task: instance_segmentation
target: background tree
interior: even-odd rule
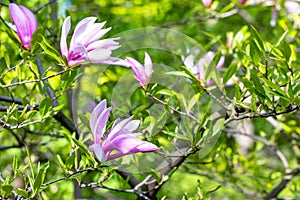
[[[274,1],[211,1],[209,7],[201,1],[170,0],[156,1],[104,1],[100,0],[90,1],[48,1],[39,0],[30,2],[6,1],[0,4],[1,15],[0,72],[0,198],[90,198],[159,199],[231,199],[246,198],[250,199],[299,198],[300,149],[299,114],[299,47],[300,7],[299,2],[290,0]],[[88,147],[94,143],[90,122],[91,113],[97,104],[105,99],[112,112],[107,117],[105,133],[118,128],[113,122],[131,117],[132,121],[140,120],[139,127],[136,131],[125,125],[122,130],[130,130],[141,133],[136,135],[138,142],[159,147],[158,151],[132,154],[101,163]],[[101,29],[113,28],[96,39],[110,45],[98,44],[94,55],[89,46],[91,41],[79,43],[90,36],[87,31],[84,37],[76,40],[74,51],[84,58],[84,62],[70,63],[69,51],[63,51],[60,46],[65,18],[72,24],[66,42],[70,51],[71,37],[80,21],[91,16],[96,17],[95,23],[107,22]],[[18,18],[11,16],[17,7],[11,8],[11,3],[25,7],[33,12],[37,20],[38,28],[32,31],[32,25],[24,29]],[[31,35],[30,46],[22,39]],[[147,52],[154,67],[149,67],[149,58],[144,59]],[[139,73],[139,69],[146,77],[146,81]],[[23,36],[22,31],[31,30]],[[28,21],[34,23],[29,16]]]

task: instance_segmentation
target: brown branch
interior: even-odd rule
[[[48,186],[48,185],[56,183],[67,179],[71,178],[76,175],[79,174],[84,173],[82,172],[87,172],[97,170],[97,168],[95,168],[89,167],[91,168],[87,168],[76,171],[73,173],[69,174],[64,177],[59,178],[48,182],[42,184],[42,186]],[[103,167],[108,167],[106,166],[100,166]]]
[[[142,198],[146,200],[151,200],[151,199],[141,192],[138,191],[134,189],[120,189],[107,186],[103,185],[104,184],[97,182],[93,182],[95,183],[83,183],[79,186],[82,188],[88,187],[93,188],[100,188],[109,190],[119,192],[135,194]]]
[[[265,118],[272,117],[280,115],[294,112],[299,110],[299,106],[295,106],[293,107],[289,107],[285,110],[278,112],[277,111],[273,111],[262,113],[255,113],[244,115],[238,116],[234,115],[230,117],[227,119],[226,120],[224,124],[227,124],[231,122],[232,121],[236,121],[244,119],[261,118]]]

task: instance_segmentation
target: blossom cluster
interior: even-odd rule
[[[112,56],[112,51],[120,48],[119,38],[114,38],[100,39],[111,30],[111,27],[107,28],[103,28],[106,22],[96,23],[97,17],[88,17],[80,21],[75,27],[69,42],[68,41],[68,36],[71,30],[71,17],[68,17],[64,20],[61,31],[60,50],[62,56],[66,59],[68,67],[78,67],[83,64],[88,63],[112,65],[117,65],[131,68],[135,77],[143,89],[146,90],[152,79],[153,67],[152,59],[148,53],[145,53],[144,64],[143,64],[131,57],[127,57],[123,60]],[[89,148],[95,155],[97,159],[101,162],[121,157],[125,155],[141,152],[149,152],[159,150],[157,146],[149,142],[141,140],[136,132],[140,124],[140,120],[133,120],[132,116],[123,120],[115,120],[111,128],[106,132],[106,127],[110,116],[111,108],[107,106],[106,100],[102,100],[91,113],[90,122],[90,126],[94,142]],[[28,8],[12,3],[9,6],[10,15],[15,25],[10,25],[16,33],[20,40],[21,45],[24,50],[30,51],[31,43],[34,32],[38,29],[38,23],[34,14]],[[211,62],[215,52],[209,52],[206,56],[194,64],[194,56],[191,55],[184,59],[184,63],[189,70],[200,80],[204,80],[204,67]],[[222,56],[216,67],[218,70],[224,65],[224,56]],[[208,5],[213,1],[202,1]],[[208,86],[214,83],[209,83]]]

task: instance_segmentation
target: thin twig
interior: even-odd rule
[[[34,11],[35,14],[41,10],[45,7],[51,4],[56,2],[56,0],[52,0],[42,5],[37,9]]]
[[[74,172],[74,173],[69,174],[64,177],[63,177],[50,181],[43,184],[41,185],[44,186],[48,186],[48,185],[56,183],[67,179],[71,178],[76,175],[79,174],[84,173],[82,172],[87,172],[97,170],[97,168],[94,168],[90,167],[88,168],[82,169]],[[100,166],[103,167],[107,167],[105,166]]]
[[[192,114],[188,113],[178,110],[172,106],[165,102],[159,99],[150,93],[148,92],[145,93],[151,98],[160,103],[164,105],[173,111],[181,115],[187,116],[188,117],[192,119],[198,124],[200,123],[198,119],[194,116]]]
[[[8,84],[0,86],[2,87],[0,88],[4,88],[16,86],[24,84],[33,83],[47,80],[51,78],[55,77],[64,73],[68,71],[64,70],[62,71],[61,71],[55,74],[48,76],[44,77],[40,79],[27,80],[19,82]]]
[[[261,113],[257,113],[247,114],[239,116],[236,116],[234,115],[227,119],[224,124],[227,124],[231,122],[232,121],[236,121],[249,118],[249,119],[256,118],[266,118],[276,116],[283,114],[291,113],[299,110],[299,106],[295,106],[292,108],[288,108],[285,110],[278,112],[273,111]]]
[[[101,183],[95,182],[93,183],[85,183],[87,184],[83,183],[80,186],[80,187],[85,188],[85,187],[96,188],[100,188],[109,190],[114,191],[126,193],[130,193],[135,194],[141,197],[146,200],[151,200],[151,199],[142,193],[138,191],[137,191],[134,189],[120,189],[107,186],[106,186]]]

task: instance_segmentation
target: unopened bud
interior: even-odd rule
[[[210,8],[212,3],[212,0],[202,0],[203,3],[206,8]]]

